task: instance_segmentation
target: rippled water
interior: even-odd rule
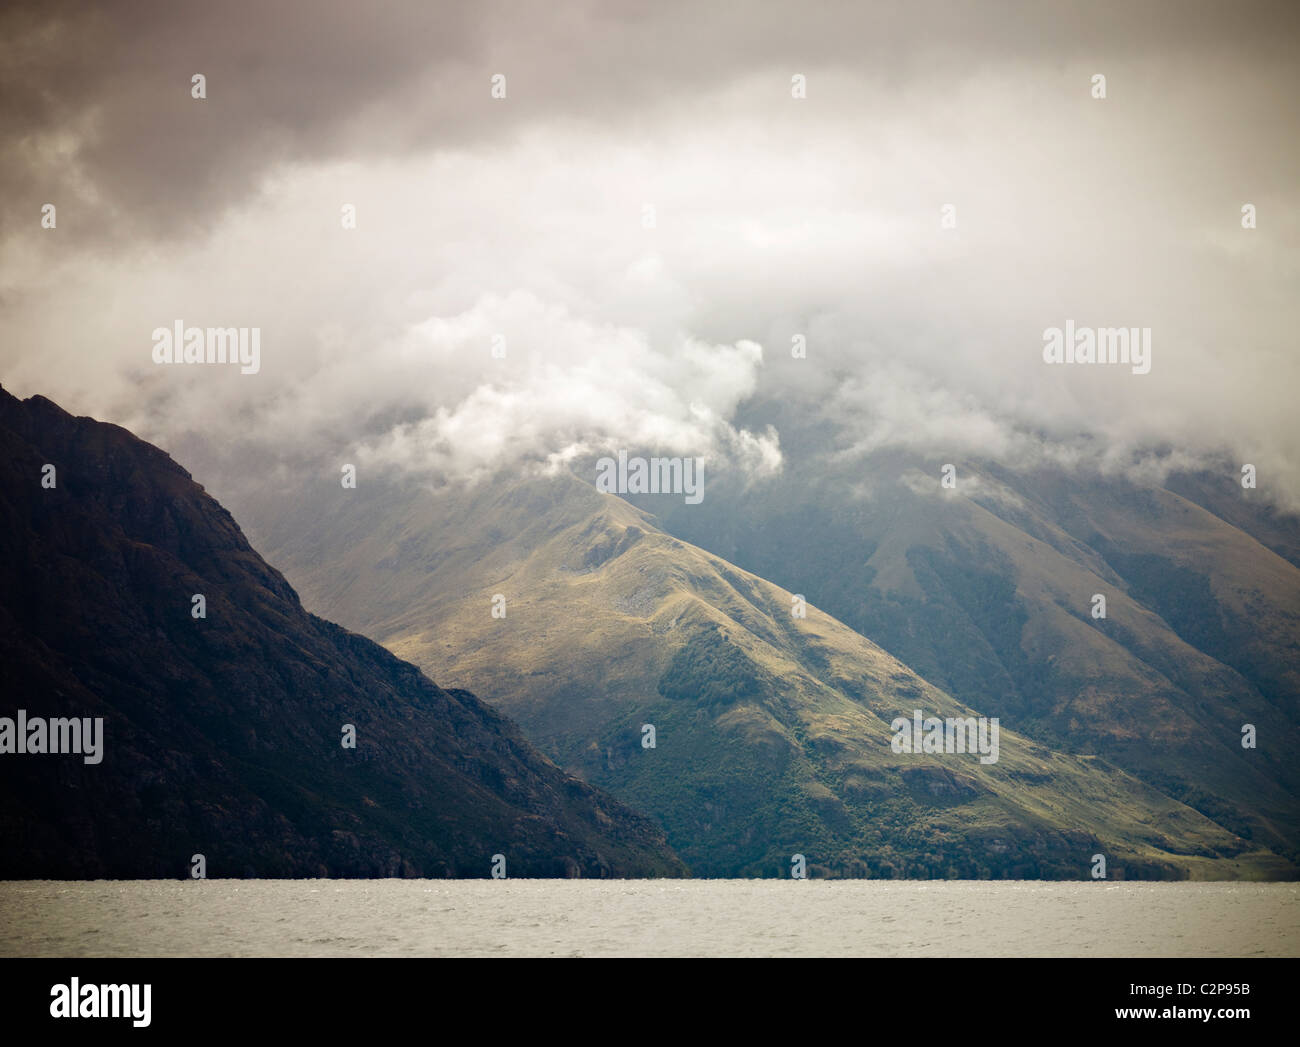
[[[205,881],[0,882],[0,955],[89,956],[347,956],[705,956],[902,956],[913,955],[996,956],[1300,956],[1300,884],[803,881],[279,880],[209,880]]]

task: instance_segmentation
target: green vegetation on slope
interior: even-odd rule
[[[804,854],[814,875],[1086,877],[1094,853],[1106,854],[1111,877],[1271,877],[1291,874],[1289,864],[1101,758],[1052,752],[1003,721],[999,762],[985,766],[972,755],[895,754],[889,724],[898,715],[982,716],[922,679],[861,635],[811,606],[803,620],[791,616],[793,594],[660,531],[645,513],[570,476],[436,493],[374,486],[363,501],[306,496],[282,507],[282,517],[263,514],[265,542],[316,605],[443,679],[475,688],[521,723],[530,738],[559,763],[655,818],[696,875],[789,875],[791,855]],[[1000,579],[974,572],[965,584],[970,598],[994,607],[1006,592]],[[312,556],[297,535],[299,513],[313,519]],[[641,747],[645,724],[656,727],[656,748]],[[496,593],[506,599],[506,618],[489,613]],[[1009,636],[1019,613],[1012,608],[1002,633]]]

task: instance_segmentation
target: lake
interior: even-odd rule
[[[1300,956],[1300,885],[1289,883],[1165,883],[811,880],[461,880],[378,880],[30,881],[0,883],[0,956],[920,956]]]

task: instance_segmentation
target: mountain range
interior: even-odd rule
[[[320,479],[281,495],[252,495],[242,512],[311,603],[438,677],[487,693],[553,760],[655,818],[697,876],[787,875],[795,853],[823,876],[1083,877],[1100,852],[1118,877],[1270,878],[1294,875],[1295,799],[1285,758],[1283,713],[1244,675],[1183,642],[1098,559],[1064,568],[1057,548],[1085,548],[1066,532],[1014,530],[976,502],[890,495],[873,506],[888,523],[877,538],[815,490],[713,485],[700,506],[670,495],[631,501],[599,492],[579,474],[548,477],[504,476],[469,487],[374,479],[352,492]],[[1001,758],[987,766],[971,755],[894,753],[890,724],[921,709],[926,716],[1000,718]],[[1274,587],[1267,638],[1286,635],[1284,586]],[[1093,591],[1111,593],[1110,617],[1094,625],[1088,609]],[[1239,747],[1242,721],[1253,720],[1267,741],[1256,751]],[[998,548],[952,522],[973,519],[1002,541]],[[1096,521],[1120,541],[1123,506]],[[1158,673],[1114,636],[1161,661]],[[1040,603],[1026,605],[1016,591],[1033,583]],[[807,600],[806,618],[793,614],[797,595]],[[655,729],[655,748],[642,744],[647,724]],[[1243,554],[1277,558],[1256,545]],[[1025,528],[1045,526],[1022,511]]]
[[[182,876],[199,853],[213,876],[484,876],[500,854],[511,876],[787,876],[801,862],[814,877],[1087,878],[1103,855],[1109,878],[1275,879],[1296,877],[1300,772],[1288,756],[1296,711],[1300,535],[1295,518],[1212,470],[1149,478],[959,462],[950,488],[939,463],[895,452],[852,463],[828,459],[765,482],[714,471],[705,499],[601,494],[585,470],[501,474],[475,484],[433,484],[413,474],[368,474],[352,489],[329,469],[232,489],[227,498],[283,576],[255,551],[232,516],[165,453],[116,426],[72,416],[38,395],[22,402],[0,389],[4,482],[0,497],[0,618],[7,705],[0,717],[102,717],[104,759],[0,751],[3,877]],[[898,744],[898,726],[916,716],[999,727],[994,753],[909,751]]]
[[[7,878],[186,877],[201,866],[212,877],[489,876],[495,862],[509,876],[675,876],[686,871],[657,826],[608,795],[566,774],[532,748],[513,723],[463,689],[443,689],[375,643],[305,611],[292,587],[249,546],[234,518],[166,454],[116,426],[70,415],[39,395],[22,402],[0,389],[0,659],[6,720],[101,719],[103,752],[93,764],[75,754],[0,752],[0,876]]]

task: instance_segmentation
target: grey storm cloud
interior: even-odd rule
[[[1294,3],[506,3],[303,3],[16,4],[0,16],[0,305],[7,329],[0,365],[4,386],[130,426],[221,483],[237,483],[244,462],[360,461],[474,476],[519,463],[556,464],[624,445],[717,455],[756,472],[778,471],[789,452],[777,429],[743,424],[747,404],[781,399],[811,432],[828,423],[837,456],[900,447],[1068,463],[1080,433],[1112,456],[1172,445],[1187,462],[1227,452],[1250,456],[1300,504],[1300,432],[1289,397],[1300,380],[1294,345],[1300,230],[1300,16]],[[1155,365],[1148,376],[1048,368],[1041,360],[1043,330],[1067,322],[1153,328]],[[154,366],[149,332],[177,322],[260,327],[264,360],[255,377]],[[40,229],[40,208],[57,203],[58,231]],[[342,203],[357,205],[357,230],[339,229]],[[1258,229],[1240,228],[1244,202],[1258,207]],[[1089,97],[1090,76],[1107,76],[1107,99]],[[791,75],[807,76],[807,99],[791,100]],[[506,75],[508,99],[491,98],[490,77]],[[190,97],[194,73],[207,77],[207,99]],[[942,206],[955,207],[956,229],[939,228]]]
[[[182,235],[258,187],[261,176],[279,163],[463,145],[487,135],[506,135],[533,120],[561,117],[625,125],[630,113],[688,108],[720,84],[760,68],[849,72],[871,84],[877,100],[890,105],[918,86],[930,90],[1002,61],[1090,59],[1102,64],[1175,54],[1241,62],[1289,62],[1296,41],[1297,11],[1290,3],[1225,5],[1215,2],[1034,4],[909,2],[793,4],[605,3],[357,3],[352,0],[233,0],[221,3],[134,2],[99,5],[43,1],[9,6],[0,18],[0,88],[6,229],[51,196],[77,202],[84,226],[160,236]],[[488,113],[487,77],[504,72],[516,91],[508,111]],[[207,77],[210,102],[196,106],[188,91],[194,73]]]

